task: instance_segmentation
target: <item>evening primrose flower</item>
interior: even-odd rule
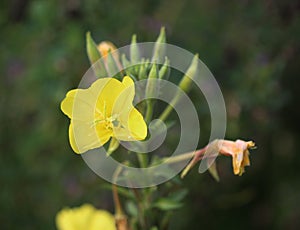
[[[68,92],[61,104],[61,109],[71,120],[69,128],[69,139],[72,149],[77,153],[83,153],[89,150],[100,147],[107,143],[112,136],[119,141],[133,141],[146,139],[147,133],[147,126],[143,117],[138,110],[133,107],[132,102],[135,94],[134,83],[130,77],[125,76],[121,82],[113,78],[103,78],[96,80],[88,89],[75,89]]]
[[[56,218],[56,225],[59,230],[100,230],[98,229],[105,230],[116,230],[114,216],[110,213],[104,210],[99,210],[95,208],[89,204],[85,204],[80,207],[74,208],[66,208],[57,213]]]

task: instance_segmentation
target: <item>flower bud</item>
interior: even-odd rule
[[[117,50],[116,46],[112,43],[108,41],[104,41],[100,43],[97,48],[98,48],[99,51],[101,55],[101,57],[105,57],[107,56],[109,52],[113,53],[114,58],[117,59],[118,59],[118,52],[114,50]]]
[[[87,32],[86,37],[86,43],[87,53],[91,64],[93,64],[101,58],[101,56],[98,49],[97,50],[97,46],[91,36],[91,33],[89,32]]]
[[[136,65],[140,60],[140,55],[139,48],[136,41],[137,39],[136,40],[136,35],[134,35],[133,34],[131,43],[130,48],[130,60],[132,65]]]
[[[165,61],[162,67],[160,68],[159,73],[159,79],[168,78],[169,72],[170,74],[170,70],[169,66],[170,62],[168,58],[166,56]]]
[[[156,41],[153,52],[152,62],[161,63],[165,55],[166,45],[166,38],[165,29],[163,26],[160,31],[160,33]]]
[[[107,73],[104,66],[102,61],[98,61],[101,57],[101,56],[97,47],[97,46],[91,36],[90,32],[87,32],[86,37],[86,46],[88,57],[90,61],[91,65],[93,65],[93,69],[97,77],[107,77]]]
[[[197,75],[198,61],[198,54],[196,54],[193,59],[190,66],[189,67],[184,76],[179,84],[179,86],[183,91],[187,92],[189,89],[193,78]]]
[[[107,71],[111,76],[116,75],[122,68],[122,66],[119,60],[119,54],[117,49],[115,45],[112,43],[108,41],[103,41],[98,45],[98,49],[100,53]]]
[[[150,98],[156,95],[157,91],[157,80],[155,80],[158,76],[157,65],[155,64],[153,64],[151,69],[149,73],[146,88],[146,98]]]
[[[144,59],[142,59],[142,62],[139,67],[138,77],[139,79],[143,79],[147,78],[146,72],[147,72],[146,64]]]

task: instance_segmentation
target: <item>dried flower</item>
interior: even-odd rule
[[[254,148],[255,147],[255,143],[251,141],[236,140],[235,142],[227,140],[220,140],[218,141],[219,149],[219,153],[228,156],[228,155],[232,157],[232,162],[233,170],[235,175],[239,175],[241,176],[245,171],[245,166],[250,166],[249,151],[248,149]]]
[[[249,153],[249,149],[255,148],[255,143],[251,141],[235,140],[237,141],[221,140],[214,140],[205,147],[199,150],[195,151],[193,158],[183,171],[181,177],[183,178],[196,163],[203,159],[210,160],[211,157],[213,162],[216,157],[219,154],[232,157],[232,161],[233,169],[234,174],[241,176],[245,171],[245,167],[250,165]],[[208,167],[212,166],[215,167],[212,161],[208,166]],[[214,173],[218,178],[216,171]]]

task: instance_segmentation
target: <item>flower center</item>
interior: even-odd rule
[[[104,124],[105,128],[105,129],[109,130],[113,130],[113,128],[119,128],[121,125],[119,120],[118,119],[118,114],[115,114],[110,117],[108,117],[101,119],[97,119],[94,121],[94,125],[100,124]]]

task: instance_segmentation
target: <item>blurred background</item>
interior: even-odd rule
[[[139,41],[155,41],[161,26],[166,26],[168,42],[200,55],[201,60],[207,65],[218,81],[225,98],[228,120],[226,138],[234,140],[238,138],[255,141],[259,147],[251,153],[251,165],[242,177],[233,176],[230,158],[218,159],[221,182],[216,183],[208,173],[199,175],[196,168],[184,179],[184,185],[190,189],[183,208],[175,212],[170,229],[254,229],[300,229],[299,135],[300,131],[299,77],[300,5],[300,1],[242,0],[219,1],[177,0],[114,1],[106,0],[13,0],[0,2],[0,20],[2,40],[0,44],[1,98],[1,150],[0,173],[1,187],[0,191],[1,229],[55,229],[54,214],[64,206],[77,206],[83,203],[93,203],[98,207],[113,211],[111,193],[103,188],[104,181],[93,173],[78,155],[74,154],[69,146],[67,132],[69,120],[60,112],[59,105],[68,90],[76,88],[81,78],[89,66],[85,48],[85,34],[89,29],[96,41],[111,40],[119,47],[129,44],[132,34],[136,32]],[[199,143],[202,147],[207,140],[203,139]]]

